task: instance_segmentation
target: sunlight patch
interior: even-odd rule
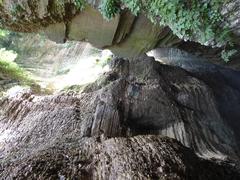
[[[30,88],[28,87],[19,86],[15,86],[11,88],[6,92],[6,96],[10,97],[11,98],[16,96],[16,95],[25,93],[30,91]]]
[[[16,52],[15,54],[15,52],[10,50],[6,50],[5,48],[1,48],[0,51],[0,59],[7,61],[13,62],[17,57],[18,56]]]
[[[40,84],[43,88],[48,89],[52,89],[56,91],[59,91],[63,89],[68,86],[77,85],[83,85],[96,81],[99,76],[104,73],[109,71],[110,69],[108,64],[111,60],[113,58],[113,54],[108,50],[103,50],[96,54],[90,55],[92,54],[83,54],[75,65],[68,69],[66,66],[66,69],[61,71],[61,73],[60,73],[54,77],[47,79],[43,80]]]

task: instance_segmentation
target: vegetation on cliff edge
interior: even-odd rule
[[[221,13],[222,9],[230,0],[201,0],[203,1],[195,0],[152,0],[148,1],[142,0],[102,0],[99,9],[103,16],[108,20],[112,18],[120,12],[122,8],[128,8],[134,15],[138,15],[139,13],[144,12],[147,16],[154,24],[158,24],[164,26],[169,26],[175,35],[182,39],[187,40],[196,40],[203,45],[210,45],[214,47],[223,47],[227,49],[232,49],[234,39],[230,29],[226,23],[224,18]],[[225,50],[222,53],[222,58],[226,61],[228,61],[230,56],[234,55],[236,52],[234,49],[229,51]],[[75,4],[79,9],[83,9],[86,3],[85,0],[74,0]]]

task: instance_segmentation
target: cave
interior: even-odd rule
[[[236,0],[223,1],[217,0],[204,1],[190,0],[169,1],[165,0],[62,0],[58,1],[52,0],[1,0],[0,6],[0,180],[10,179],[56,179],[65,180],[69,179],[110,180],[120,179],[203,180],[240,180],[240,90],[240,38],[240,1]]]

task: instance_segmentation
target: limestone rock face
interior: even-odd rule
[[[157,25],[153,25],[143,14],[137,17],[133,16],[130,12],[125,10],[119,15],[109,21],[105,20],[102,16],[99,11],[92,7],[88,6],[85,10],[74,17],[68,24],[68,31],[67,38],[71,40],[86,41],[101,49],[105,48],[110,49],[113,53],[122,57],[134,58],[153,48],[157,46],[165,46],[167,47],[179,43],[180,41],[177,37],[172,34],[170,30],[166,27],[161,27]]]
[[[175,140],[159,136],[138,136],[130,138],[126,138],[120,137],[107,140],[102,140],[94,138],[88,138],[80,139],[75,136],[74,140],[70,137],[63,138],[59,139],[57,146],[52,145],[45,149],[40,150],[18,160],[3,166],[0,170],[0,174],[3,179],[11,178],[24,179],[63,179],[67,178],[76,179],[129,179],[156,179],[169,180],[173,179],[180,180],[186,179],[207,180],[216,179],[233,180],[237,180],[240,176],[232,166],[218,162],[212,162],[199,158],[189,149],[183,146]],[[69,143],[62,143],[65,139]]]
[[[178,38],[172,34],[170,30],[166,27],[155,26],[143,15],[136,17],[126,10],[124,10],[115,18],[109,21],[105,20],[97,9],[99,5],[99,1],[89,1],[89,5],[82,12],[78,12],[73,2],[69,0],[64,2],[43,0],[44,1],[32,1],[22,0],[17,2],[13,1],[4,1],[0,6],[0,15],[2,19],[1,24],[4,27],[14,31],[27,32],[35,32],[44,31],[49,38],[55,42],[62,43],[67,39],[79,41],[87,41],[99,48],[106,48],[111,49],[118,55],[131,58],[135,57],[153,48],[158,45],[165,46],[171,46],[181,41]]]
[[[110,21],[105,20],[97,9],[99,5],[99,1],[88,1],[89,5],[81,12],[79,12],[71,0],[63,1],[65,2],[43,0],[41,1],[33,1],[21,0],[17,2],[13,1],[4,1],[0,5],[1,26],[14,31],[27,32],[36,32],[43,31],[53,40],[60,43],[64,42],[66,39],[87,41],[99,48],[109,48],[119,55],[131,58],[139,55],[153,48],[158,45],[165,46],[172,46],[180,41],[176,36],[172,35],[171,31],[166,27],[155,26],[143,15],[136,17],[126,10],[122,11],[119,16]]]
[[[137,17],[135,17],[124,8],[121,13],[111,21],[104,20],[102,16],[97,9],[99,8],[100,2],[99,0],[87,0],[88,6],[84,11],[80,12],[75,5],[72,0],[61,1],[51,0],[30,1],[26,0],[10,0],[8,1],[3,1],[0,5],[1,26],[15,31],[28,32],[36,32],[43,29],[49,37],[57,42],[63,42],[68,38],[75,40],[89,41],[95,46],[103,48],[107,47],[112,49],[121,56],[135,57],[157,46],[160,47],[173,46],[181,41],[166,27],[160,27],[154,25],[141,14]],[[239,44],[239,13],[240,5],[238,0],[231,0],[221,9],[225,20],[225,25],[229,26],[235,36],[236,44]],[[201,41],[192,36],[191,40],[195,42]],[[125,50],[127,49],[132,48],[134,43],[133,53]],[[207,45],[214,45],[213,42],[208,42]]]
[[[85,10],[75,17],[72,20],[69,26],[69,35],[68,35],[70,39],[80,41],[86,41],[90,42],[96,46],[97,47],[101,48],[112,45],[114,37],[118,27],[120,16],[118,16],[113,19],[109,21],[106,21],[101,15],[99,11],[89,6],[85,9]]]
[[[67,92],[56,95],[44,96],[37,96],[30,93],[25,93],[1,99],[0,104],[0,174],[4,179],[11,178],[54,178],[58,177],[67,178],[112,179],[144,179],[148,178],[173,179],[239,179],[237,167],[226,162],[228,158],[233,164],[239,162],[240,138],[238,131],[240,115],[237,109],[239,105],[239,90],[232,85],[224,83],[215,77],[210,78],[194,72],[189,73],[182,69],[161,64],[150,58],[144,56],[135,61],[129,61],[121,59],[115,59],[111,65],[111,71],[105,74],[103,83],[94,83],[87,86],[82,93]],[[227,99],[236,99],[235,109],[230,114],[226,114],[230,108]],[[218,159],[217,162],[203,160],[197,157],[194,152],[207,159],[212,158]],[[179,141],[184,145],[191,148],[193,152],[173,140],[163,137],[162,135],[170,137]],[[221,103],[225,103],[227,110],[222,112]],[[224,94],[218,94],[220,89],[225,89]]]

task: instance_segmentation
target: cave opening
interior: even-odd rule
[[[201,180],[215,179],[240,180],[240,79],[240,40],[239,21],[240,3],[236,0],[223,1],[219,0],[176,0],[65,0],[58,1],[0,0],[0,180],[10,179],[91,179],[95,180],[122,179]]]

